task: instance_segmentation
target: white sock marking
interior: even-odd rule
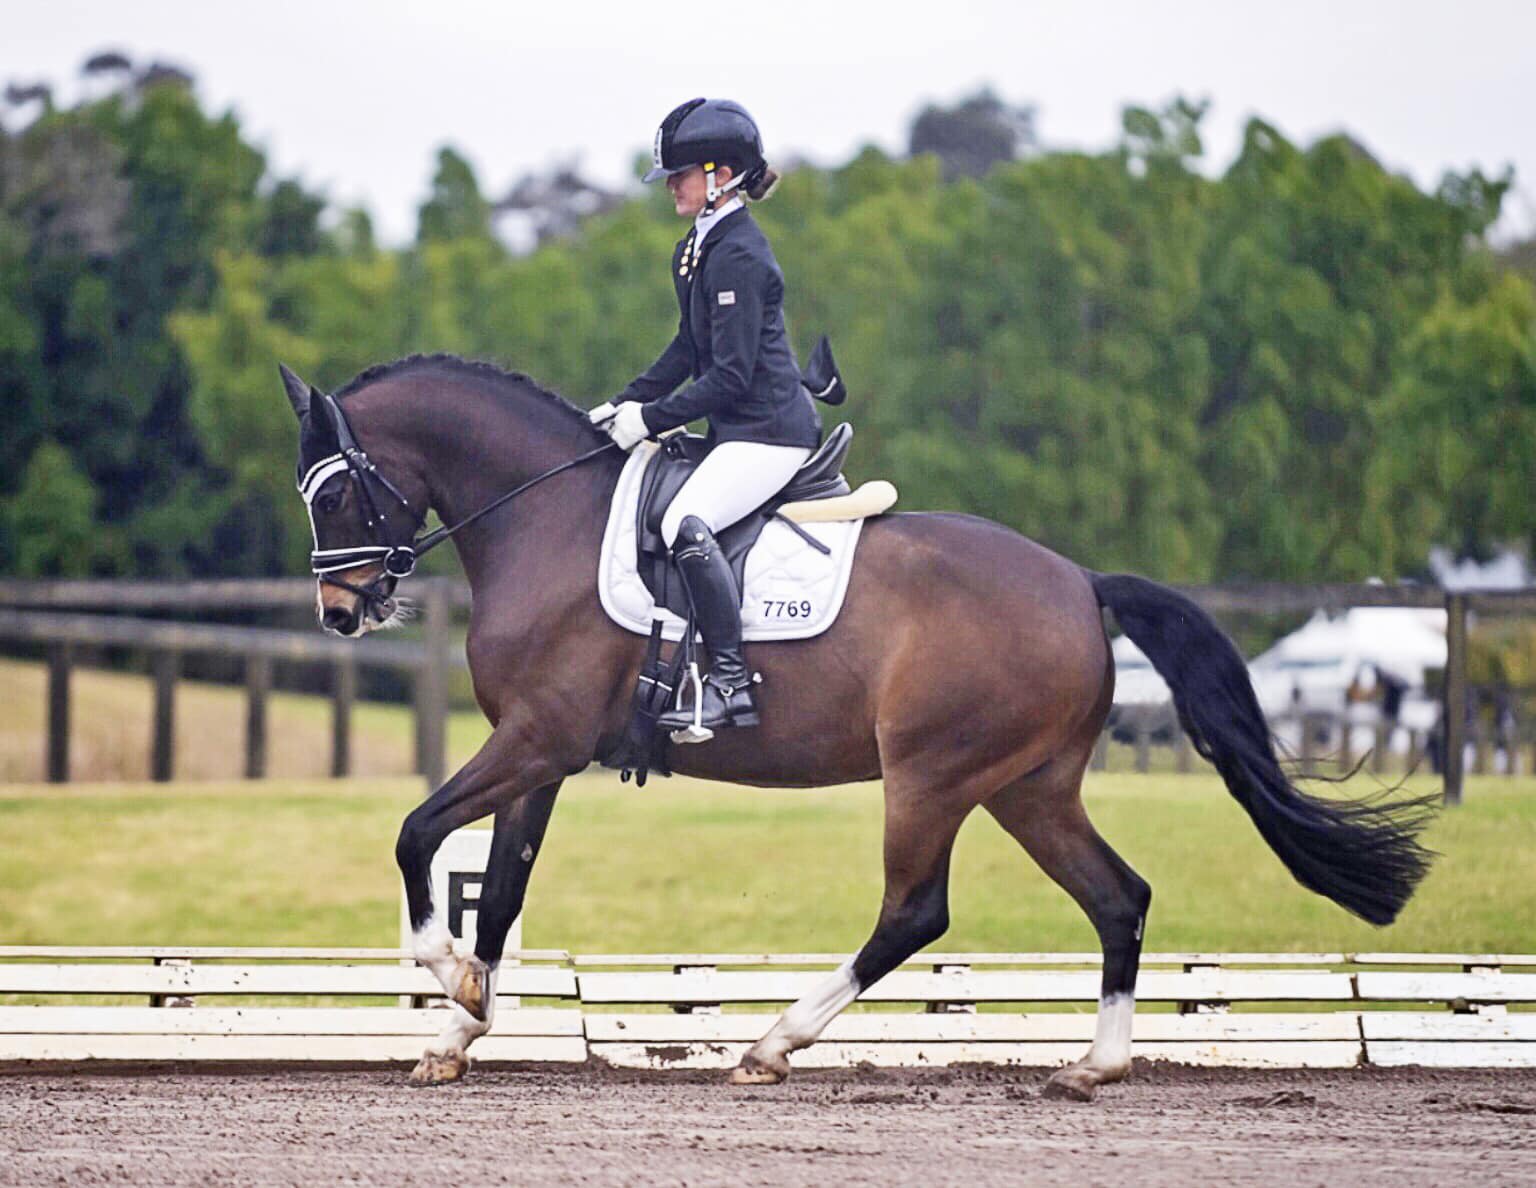
[[[810,993],[789,1007],[756,1047],[759,1055],[780,1056],[808,1046],[815,1041],[830,1022],[848,1005],[856,999],[860,989],[853,973],[853,963],[850,959]]]
[[[1095,1068],[1119,1071],[1129,1066],[1131,1056],[1135,998],[1132,993],[1117,993],[1101,999],[1097,1016],[1095,1037],[1086,1061]]]
[[[499,969],[491,969],[489,980],[489,997],[487,1003],[487,1019],[483,1022],[476,1019],[456,1003],[450,1004],[448,1013],[449,1018],[431,1050],[441,1052],[467,1049],[474,1040],[490,1031],[494,1016],[496,987]]]
[[[459,961],[454,952],[453,938],[447,927],[434,916],[429,916],[413,934],[413,952],[418,963],[432,972],[446,991],[451,994],[455,988],[452,980]]]

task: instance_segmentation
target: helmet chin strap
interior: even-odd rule
[[[745,173],[735,176],[723,186],[717,186],[715,179],[716,175],[716,167],[714,162],[706,162],[704,166],[706,185],[706,201],[703,208],[703,213],[713,213],[720,199],[728,195],[740,185],[745,177]]]

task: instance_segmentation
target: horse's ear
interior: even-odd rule
[[[283,364],[278,365],[285,391],[297,417],[302,420],[309,411],[313,389]]]

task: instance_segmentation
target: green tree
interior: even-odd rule
[[[1035,144],[1034,108],[1007,105],[989,88],[984,88],[949,108],[931,104],[924,107],[912,124],[909,135],[909,152],[913,157],[931,152],[942,161],[946,177],[982,177],[997,163],[1013,160]]]
[[[209,502],[204,535],[217,535],[221,520],[232,520],[252,536],[241,551],[260,573],[299,565],[308,549],[307,523],[293,495],[294,424],[277,387],[277,364],[284,361],[304,374],[313,374],[319,353],[309,342],[269,319],[263,286],[268,266],[256,255],[223,255],[217,260],[220,280],[215,301],[206,312],[183,312],[172,318],[171,328],[196,377],[190,394],[189,413],[208,457],[217,461],[221,478],[219,498]]]
[[[1375,499],[1369,483],[1385,443],[1378,431],[1384,403],[1398,380],[1404,346],[1444,292],[1477,299],[1495,274],[1482,236],[1496,214],[1504,186],[1475,174],[1452,179],[1436,195],[1424,194],[1405,178],[1390,174],[1348,137],[1329,137],[1302,151],[1272,127],[1256,119],[1248,126],[1243,151],[1222,181],[1204,264],[1203,328],[1215,365],[1210,399],[1201,414],[1205,444],[1202,466],[1225,513],[1226,525],[1217,570],[1228,576],[1345,578],[1392,572],[1408,560],[1392,548],[1398,527],[1366,512]]]
[[[319,255],[326,247],[320,226],[320,217],[325,207],[325,201],[321,196],[309,193],[295,180],[285,179],[279,183],[263,201],[256,236],[256,251],[270,257]]]
[[[422,245],[465,238],[490,240],[490,205],[482,195],[472,165],[452,148],[444,147],[439,150],[431,197],[419,209],[417,242]]]
[[[798,351],[829,332],[854,396],[825,417],[858,423],[851,476],[895,478],[906,506],[988,514],[1098,568],[1126,567],[1173,579],[1366,577],[1414,572],[1433,542],[1478,551],[1536,537],[1529,493],[1536,475],[1536,298],[1517,252],[1498,259],[1486,240],[1509,181],[1469,171],[1428,192],[1386,170],[1347,135],[1297,147],[1268,123],[1250,122],[1240,156],[1219,179],[1201,170],[1201,103],[1126,109],[1121,143],[1107,153],[1032,153],[1026,114],[984,94],[936,116],[941,151],[898,160],[869,147],[838,169],[791,169],[773,201],[756,209],[788,278],[786,321]],[[14,571],[269,572],[299,565],[307,529],[291,490],[292,428],[273,375],[279,359],[332,388],[367,365],[412,351],[451,351],[502,362],[587,403],[611,395],[654,358],[677,325],[667,256],[685,227],[658,189],[582,218],[558,195],[562,176],[520,189],[507,205],[559,211],[561,230],[524,255],[501,245],[470,163],[442,149],[412,247],[381,249],[365,210],[327,219],[322,196],[273,177],[232,116],[205,112],[185,75],[104,55],[97,77],[117,91],[69,110],[50,106],[19,131],[0,131],[0,390],[9,418],[0,445],[0,558]],[[59,548],[46,541],[60,507]]]
[[[1380,443],[1368,485],[1372,500],[1369,524],[1382,535],[1396,567],[1412,570],[1435,544],[1446,544],[1467,555],[1488,556],[1500,545],[1519,544],[1536,557],[1536,514],[1531,497],[1536,488],[1536,291],[1514,275],[1505,275],[1477,300],[1463,303],[1446,291],[1403,344],[1392,385],[1374,426]]]
[[[50,439],[39,444],[21,473],[20,485],[14,495],[0,502],[0,533],[12,572],[24,577],[83,577],[92,575],[114,559],[113,535],[96,522],[98,496],[88,477],[76,467],[66,449]]]
[[[12,298],[35,329],[36,366],[9,369],[0,380],[28,415],[18,434],[25,450],[46,435],[63,444],[100,494],[101,515],[125,535],[124,563],[154,567],[184,563],[185,547],[153,537],[132,540],[132,526],[163,501],[200,500],[202,483],[186,481],[204,465],[185,407],[187,379],[183,362],[166,332],[165,320],[177,306],[206,302],[214,283],[212,255],[216,248],[250,233],[263,158],[241,140],[234,117],[207,117],[189,87],[162,72],[95,102],[45,115],[11,139],[4,157],[3,217],[25,235],[26,282]]]

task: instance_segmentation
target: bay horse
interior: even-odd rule
[[[767,787],[807,787],[884,779],[884,894],[873,933],[855,956],[781,1016],[730,1074],[735,1083],[778,1083],[790,1073],[789,1054],[808,1045],[864,990],[948,929],[948,867],[957,830],[972,811],[983,807],[1086,912],[1103,946],[1102,986],[1095,1036],[1085,1057],[1049,1077],[1046,1094],[1084,1100],[1129,1072],[1135,985],[1150,888],[1093,829],[1079,795],[1085,770],[1112,703],[1114,670],[1101,609],[1108,608],[1169,684],[1182,726],[1298,882],[1378,926],[1392,921],[1427,870],[1429,855],[1416,840],[1427,819],[1427,803],[1323,799],[1296,788],[1278,760],[1239,652],[1201,608],[1178,593],[1138,576],[1096,574],[1005,527],[970,515],[884,514],[865,524],[843,611],[829,631],[813,639],[752,645],[763,724],[670,751],[670,766],[686,775]],[[300,477],[315,534],[318,614],[326,630],[356,638],[395,616],[395,584],[414,564],[413,534],[432,507],[453,535],[473,596],[466,647],[475,696],[493,730],[477,754],[405,818],[397,844],[417,960],[434,973],[453,1002],[448,1023],[410,1075],[413,1085],[458,1080],[468,1069],[467,1046],[491,1027],[498,958],[523,896],[562,782],[619,747],[647,640],[615,625],[602,610],[595,582],[607,513],[624,458],[576,407],[525,376],[448,356],[416,356],[367,369],[335,394],[322,394],[283,368],[284,387],[300,420]],[[449,832],[491,814],[495,824],[473,955],[460,960],[429,888],[430,860]]]

